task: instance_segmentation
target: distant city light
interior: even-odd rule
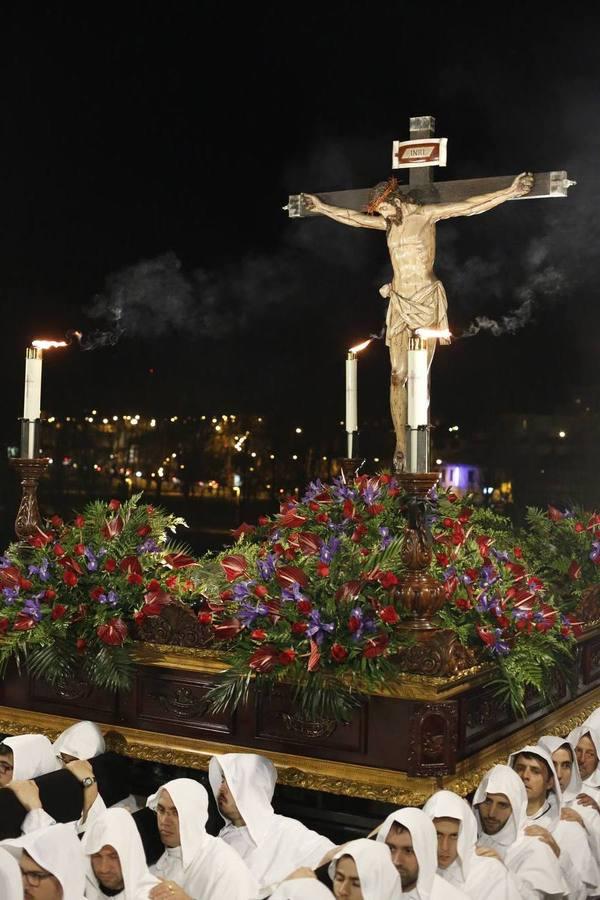
[[[275,459],[275,456],[272,452],[270,455],[270,459],[272,460]]]
[[[296,427],[295,431],[297,434],[301,434],[302,432],[302,428],[300,427]]]
[[[327,461],[327,456],[323,456],[322,459],[323,461]]]
[[[119,416],[115,415],[112,417],[114,422],[118,421],[118,417]]]
[[[53,423],[55,421],[55,417],[53,416],[48,418],[48,423]]]
[[[164,477],[164,470],[162,466],[160,467],[159,467],[157,471],[160,478]]]
[[[459,426],[457,425],[453,425],[455,426],[450,426],[448,429],[449,432],[458,432],[459,430]]]
[[[95,415],[97,414],[97,410],[95,409],[92,410],[92,415],[96,416]]]
[[[102,424],[106,424],[105,425],[109,423],[109,422],[108,418],[103,418],[102,422],[104,423]]]
[[[152,428],[156,427],[156,421],[153,417],[150,422],[150,427]]]
[[[255,451],[254,450],[251,454],[252,459],[253,458],[256,458],[257,455]]]
[[[377,457],[375,457],[374,460],[375,463],[377,463],[381,460]]]
[[[171,458],[174,459],[177,457],[177,453],[175,452],[174,452],[171,454]]]
[[[442,465],[443,460],[439,458],[435,460],[436,464],[437,465]]]
[[[561,430],[558,434],[559,438],[561,438],[561,439],[566,437],[566,432]]]
[[[135,473],[135,476],[139,478],[143,477],[142,476],[142,472],[139,470],[138,469]]]
[[[293,454],[292,457],[293,460],[297,460],[298,458],[299,457],[295,454]]]

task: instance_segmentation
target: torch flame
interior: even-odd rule
[[[357,353],[361,351],[367,347],[371,342],[371,338],[362,343],[351,348],[350,348],[349,352],[352,353]]]
[[[446,329],[417,328],[414,334],[423,339],[450,339],[452,336],[450,331]]]
[[[39,340],[35,340],[31,342],[33,347],[37,349],[44,350],[63,347],[67,347],[67,343],[63,341]]]

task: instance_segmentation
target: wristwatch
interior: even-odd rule
[[[94,776],[88,776],[81,780],[81,785],[85,788],[89,787],[94,784],[96,783],[96,777]]]

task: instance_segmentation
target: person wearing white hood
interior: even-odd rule
[[[585,828],[590,848],[598,865],[600,865],[600,813],[591,805],[586,805],[583,801],[586,796],[583,792],[582,781],[577,760],[573,748],[566,739],[549,735],[540,737],[538,744],[550,752],[561,790],[562,798],[561,817],[578,822]]]
[[[357,839],[347,843],[336,852],[329,865],[328,873],[333,883],[333,893],[335,898],[346,900],[402,900],[402,885],[388,852],[381,844],[368,839]]]
[[[52,748],[52,744],[46,736],[41,734],[25,734],[13,737],[6,737],[0,744],[0,787],[5,786],[12,780],[19,781],[30,779],[56,771],[61,767]]]
[[[391,858],[400,878],[403,898],[414,900],[469,900],[468,895],[462,890],[442,879],[436,872],[438,864],[438,843],[436,831],[430,817],[422,809],[404,808],[391,813],[379,828],[377,835],[377,842],[386,844],[391,854]]]
[[[200,783],[188,778],[179,778],[166,783],[154,794],[148,797],[146,805],[156,812],[158,829],[165,851],[149,871],[167,882],[172,881],[181,886],[190,896],[204,900],[218,900],[222,897],[228,900],[247,900],[258,893],[258,884],[236,852],[222,840],[206,833],[205,826],[208,819],[208,794]],[[156,888],[151,895],[154,900],[160,900],[161,888]]]
[[[438,842],[438,875],[462,891],[472,900],[519,900],[520,894],[516,882],[511,874],[499,860],[477,854],[477,821],[469,804],[461,796],[446,790],[439,790],[425,803],[423,810],[432,820],[436,830]]]
[[[590,726],[585,724],[572,730],[566,738],[575,751],[582,779],[583,789],[589,799],[581,801],[600,811],[600,733]]]
[[[543,747],[530,745],[510,755],[509,764],[523,781],[527,794],[527,817],[529,825],[535,827],[540,840],[546,840],[558,859],[565,881],[569,888],[568,896],[574,900],[584,900],[589,895],[595,894],[600,880],[600,874],[585,836],[585,831],[580,824],[561,818],[562,798],[559,781],[550,752]]]
[[[1,843],[17,860],[20,868],[24,900],[83,900],[85,881],[84,859],[80,843],[72,826],[64,824],[57,824],[17,839],[6,840]],[[14,896],[2,894],[2,900],[15,900],[20,896],[17,892]]]
[[[300,866],[316,868],[327,853],[336,847],[331,841],[292,818],[276,814],[271,803],[277,778],[276,768],[269,760],[257,754],[245,753],[232,753],[212,757],[209,766],[209,782],[220,813],[226,824],[218,835],[237,852],[261,887],[279,882]]]
[[[23,881],[20,867],[14,856],[6,848],[0,847],[0,897],[6,900],[23,900]]]
[[[114,900],[148,900],[151,890],[162,882],[148,871],[142,843],[137,827],[130,813],[123,809],[107,809],[90,827],[83,837],[81,844],[86,860],[86,878],[85,897],[89,900],[102,900],[106,897],[110,897]]]
[[[526,831],[528,827],[527,812],[527,794],[522,780],[513,769],[505,765],[495,765],[482,779],[475,793],[472,804],[478,823],[478,845],[493,850],[514,876],[523,900],[555,900],[568,897],[568,888],[564,881],[557,858],[548,845]]]
[[[270,896],[267,900],[331,900],[335,895],[312,875],[307,873],[303,876],[299,874],[289,878],[282,882]]]

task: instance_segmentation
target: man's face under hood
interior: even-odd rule
[[[512,806],[507,796],[503,794],[499,794],[487,793],[485,799],[478,805],[479,813],[483,830],[486,834],[493,835],[498,834],[504,827],[512,814]]]

